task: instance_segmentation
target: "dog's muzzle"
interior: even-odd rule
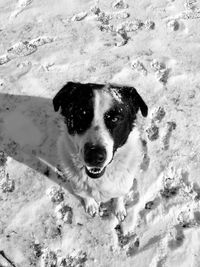
[[[105,171],[105,167],[103,167],[103,165],[106,160],[107,155],[106,151],[104,147],[100,145],[95,145],[90,143],[86,143],[84,147],[84,160],[86,164],[85,168],[88,176],[94,179],[99,178],[103,175]]]

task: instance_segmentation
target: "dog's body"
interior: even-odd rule
[[[86,211],[92,215],[98,212],[100,202],[105,202],[114,198],[114,207],[116,216],[122,221],[126,215],[124,203],[124,198],[129,192],[133,184],[133,180],[137,174],[143,155],[142,146],[138,129],[134,125],[137,111],[140,109],[144,117],[147,115],[148,109],[146,105],[133,87],[122,87],[111,85],[83,84],[73,83],[68,83],[54,98],[54,108],[56,112],[61,106],[61,113],[64,118],[64,122],[62,126],[62,132],[58,142],[58,152],[64,173],[71,183],[75,194],[79,195],[85,202]]]

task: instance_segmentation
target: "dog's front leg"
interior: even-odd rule
[[[89,215],[93,217],[99,213],[99,209],[100,203],[99,203],[91,196],[86,192],[84,192],[76,191],[75,194],[81,197],[84,202],[85,210]]]
[[[125,219],[126,215],[127,215],[126,210],[124,203],[124,197],[120,197],[118,198],[114,198],[113,200],[114,212],[119,221],[123,221]]]
[[[94,216],[98,214],[99,212],[99,203],[98,203],[94,200],[95,199],[89,196],[87,196],[83,197],[83,198],[85,206],[85,209],[87,213],[93,217]]]

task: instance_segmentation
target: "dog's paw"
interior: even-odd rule
[[[126,211],[125,207],[120,209],[115,209],[115,214],[118,220],[120,221],[124,221],[125,218],[127,214]]]
[[[119,221],[123,221],[125,218],[127,214],[126,209],[125,207],[123,198],[115,198],[114,201],[114,213],[116,217],[117,217]]]
[[[85,205],[85,209],[88,214],[93,217],[99,213],[99,204],[92,198],[85,198],[84,201]]]

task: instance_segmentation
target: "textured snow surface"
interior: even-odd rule
[[[40,0],[0,0],[0,197],[0,267],[26,267],[35,266],[47,267],[82,266],[115,267],[120,266],[161,267],[200,267],[200,261],[200,110],[200,3],[194,0],[160,0],[120,1]],[[128,217],[120,225],[112,212],[111,202],[102,204],[100,215],[93,218],[86,214],[80,200],[73,195],[67,182],[57,168],[59,164],[56,152],[56,143],[59,132],[58,119],[52,108],[52,98],[67,81],[104,83],[109,82],[135,86],[148,105],[150,111],[147,119],[139,118],[140,126],[145,142],[145,153],[140,175],[134,182],[133,190],[127,198]]]

